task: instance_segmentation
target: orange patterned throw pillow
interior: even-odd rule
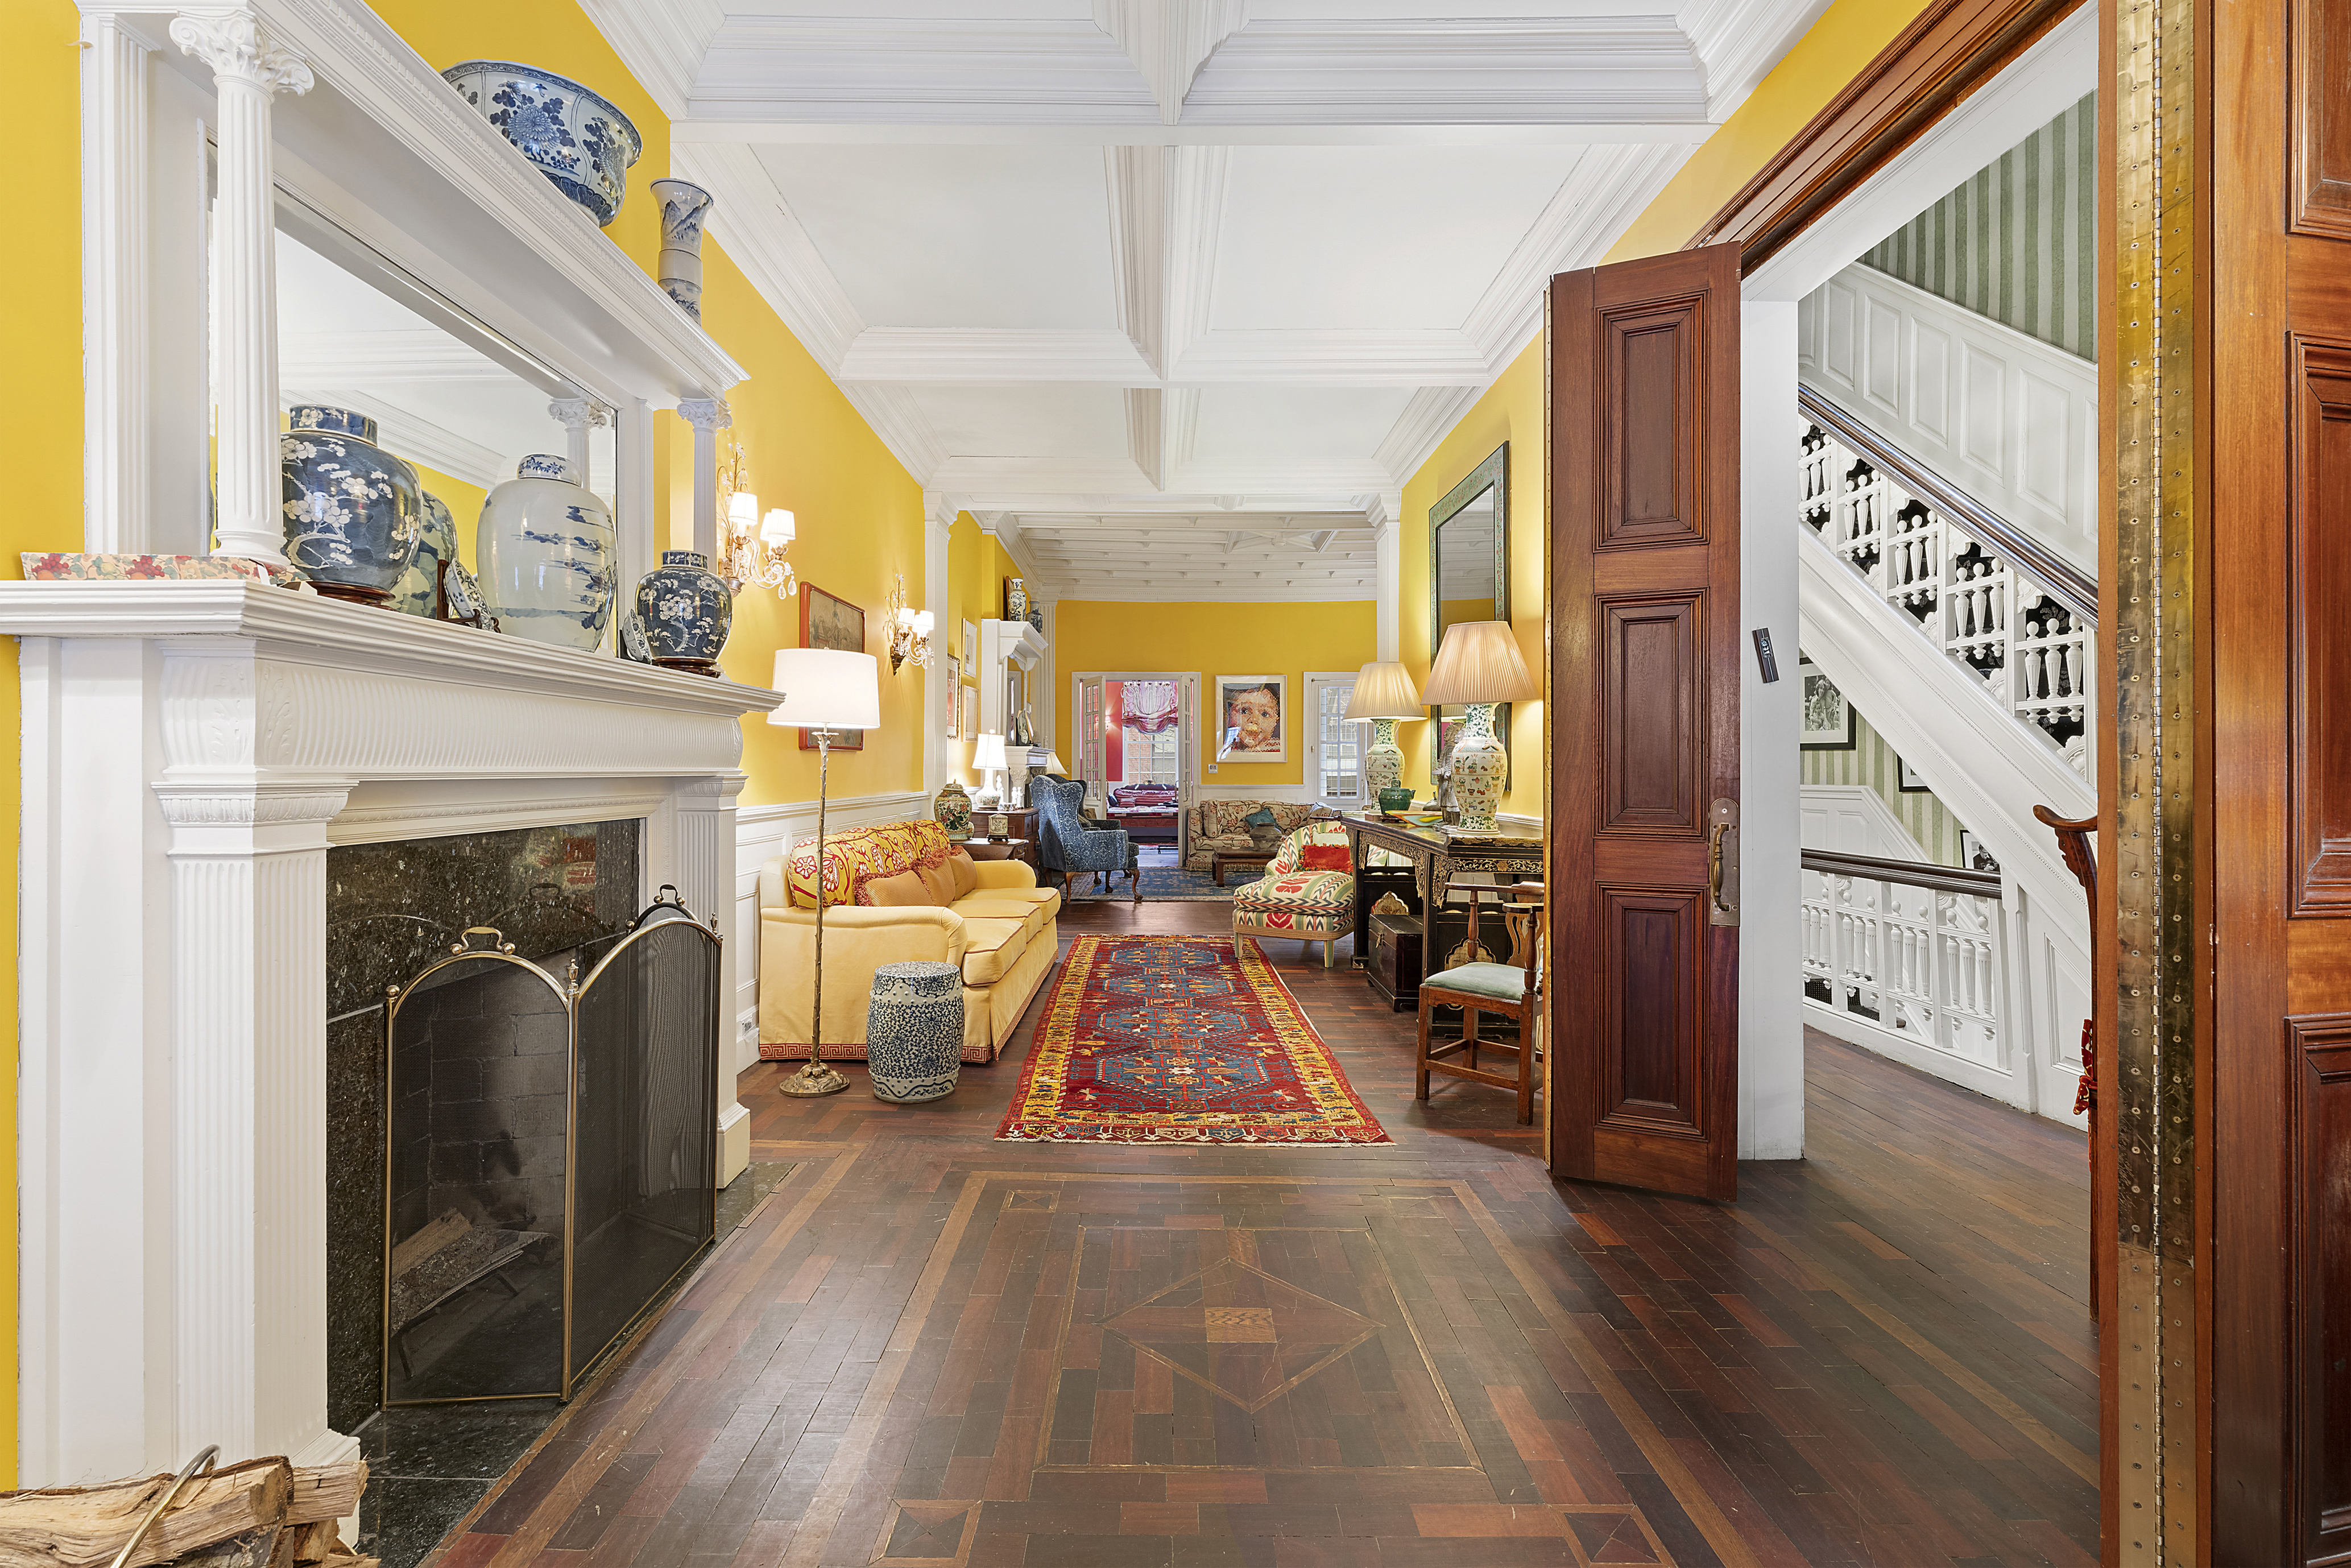
[[[872,903],[863,894],[864,885],[873,879],[943,864],[950,848],[945,827],[931,818],[881,824],[826,836],[822,900],[829,905]],[[817,877],[814,839],[795,845],[789,866],[789,894],[794,907],[814,908]]]
[[[1348,872],[1353,868],[1347,845],[1309,842],[1302,847],[1299,869],[1308,871],[1325,871]]]

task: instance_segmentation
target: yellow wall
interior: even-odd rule
[[[0,298],[13,302],[0,319],[0,577],[21,578],[20,551],[77,549],[82,539],[80,361],[79,280],[77,11],[69,0],[26,0],[9,8],[12,37],[11,114],[32,136],[13,174],[14,198],[46,219],[19,231],[0,261]],[[16,643],[0,637],[0,851],[15,859],[20,794],[19,703]],[[0,1160],[16,1168],[17,1105],[16,974],[13,963],[0,964]],[[12,1201],[0,1215],[0,1365],[17,1366],[17,1209]],[[18,1454],[14,1379],[0,1396],[0,1489],[16,1485]],[[0,954],[17,951],[17,910],[14,898],[0,902]]]
[[[1213,704],[1213,678],[1222,674],[1280,674],[1287,677],[1284,724],[1290,760],[1283,763],[1224,762],[1199,782],[1222,789],[1303,784],[1304,775],[1303,674],[1309,671],[1353,671],[1375,656],[1375,608],[1372,601],[1248,603],[1200,602],[1150,603],[1061,601],[1056,611],[1054,657],[1059,738],[1074,745],[1070,703],[1070,675],[1083,672],[1200,673],[1204,706]],[[1063,750],[1064,758],[1076,768],[1073,752]]]
[[[1542,343],[1540,338],[1519,355],[1448,434],[1405,487],[1399,568],[1399,655],[1420,683],[1426,683],[1435,652],[1429,618],[1428,516],[1431,507],[1503,443],[1509,442],[1509,551],[1510,620],[1531,674],[1541,679],[1545,608],[1544,547],[1544,420]],[[1511,704],[1509,719],[1511,768],[1501,811],[1540,819],[1545,812],[1542,768],[1542,703]],[[1398,726],[1406,782],[1426,792],[1430,784],[1432,727],[1423,720]]]
[[[1611,262],[1678,250],[1864,68],[1925,9],[1925,0],[1836,0],[1789,51],[1734,114],[1708,136],[1604,258]]]
[[[934,644],[941,659],[952,653],[966,661],[959,685],[976,685],[978,652],[976,639],[968,647],[963,643],[962,622],[968,620],[976,629],[982,621],[1002,618],[1004,578],[1020,573],[995,536],[984,531],[967,512],[957,514],[950,531],[948,584],[944,607],[938,611]],[[953,741],[943,740],[949,772],[969,786],[981,782],[980,771],[970,767],[971,739],[965,737]],[[943,738],[946,718],[942,715],[938,728]]]
[[[449,507],[455,523],[459,559],[470,570],[477,570],[475,556],[476,524],[487,493],[483,488],[408,459],[417,475],[422,488]]]
[[[883,726],[866,736],[864,750],[835,753],[829,785],[836,798],[922,788],[924,737],[919,672],[889,673],[882,606],[902,572],[910,603],[921,608],[924,591],[921,490],[783,325],[715,239],[705,240],[704,326],[747,371],[747,380],[727,393],[747,480],[763,507],[792,509],[799,534],[789,556],[800,580],[860,606],[867,614],[867,651],[882,655]],[[644,143],[620,214],[604,233],[649,272],[655,268],[659,246],[658,204],[646,187],[669,172],[669,122],[574,0],[513,0],[489,6],[474,0],[375,0],[376,10],[436,69],[475,57],[519,58],[583,81],[607,97],[635,122]],[[771,683],[775,649],[799,645],[799,607],[766,591],[743,594],[721,667],[730,678],[758,686]],[[799,750],[797,729],[746,724],[744,805],[810,799],[817,789],[817,753]],[[673,413],[657,414],[655,488],[664,515],[656,520],[674,548],[691,547],[692,430]]]

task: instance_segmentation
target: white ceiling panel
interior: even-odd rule
[[[1117,389],[1064,385],[1000,386],[936,385],[912,388],[909,394],[951,457],[1102,458],[1125,456],[1126,416],[1122,394]]]
[[[1544,278],[1593,264],[1828,0],[590,0],[600,28],[672,117],[673,172],[714,192],[709,230],[919,484],[932,516],[967,509],[1004,540],[1042,596],[1357,600],[1375,593],[1378,528],[1402,525],[1402,489],[1458,417],[1540,329]],[[305,349],[320,364],[341,351],[322,336]]]
[[[1581,147],[1284,148],[1246,147],[1232,151],[1209,314],[1211,329],[1458,329],[1583,154]]]
[[[1115,326],[1107,193],[1102,155],[1092,149],[932,146],[798,146],[762,148],[759,161],[868,327],[1102,329]]]
[[[1202,463],[1278,461],[1286,458],[1352,458],[1376,448],[1414,394],[1410,387],[1350,388],[1222,385],[1202,389],[1192,457]]]

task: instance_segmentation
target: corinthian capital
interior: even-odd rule
[[[267,94],[282,90],[303,95],[315,84],[312,73],[307,63],[277,45],[262,29],[256,16],[246,11],[219,14],[183,14],[169,26],[169,37],[187,53],[211,67],[218,84],[235,82],[256,87]]]
[[[678,404],[678,412],[691,425],[699,430],[714,431],[730,428],[732,423],[731,411],[724,399],[684,399]]]

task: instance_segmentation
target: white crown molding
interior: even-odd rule
[[[298,404],[320,404],[361,413],[375,421],[381,444],[386,449],[486,490],[513,476],[513,465],[523,454],[508,454],[484,444],[389,401],[369,390],[298,382],[280,389],[281,402],[288,407]]]
[[[1163,404],[1165,418],[1164,457],[1169,469],[1187,468],[1194,462],[1202,392],[1196,387],[1172,387],[1165,390]]]
[[[281,379],[312,384],[380,384],[389,382],[478,382],[509,384],[516,379],[512,371],[434,328],[388,330],[279,332],[278,361]]]
[[[1541,147],[1659,142],[1697,144],[1717,129],[1717,120],[1602,120],[1510,123],[1469,120],[1419,124],[1374,122],[1345,117],[1285,123],[963,123],[814,120],[787,117],[785,106],[771,106],[766,118],[748,106],[731,105],[674,121],[671,144],[772,145],[925,145],[1084,147],[1528,146]]]
[[[698,116],[740,105],[790,104],[797,114],[839,121],[935,122],[1161,121],[1149,82],[1117,40],[1090,20],[979,20],[805,17],[737,15],[729,16],[711,41],[694,83],[692,109]]]
[[[866,328],[852,340],[838,363],[837,381],[904,383],[1038,382],[1124,385],[1153,382],[1157,377],[1126,332],[1064,329]]]
[[[1736,111],[1769,71],[1826,10],[1831,0],[1695,0],[1684,6],[1678,19],[1704,66],[1708,118],[1719,122]]]
[[[721,0],[581,0],[582,8],[644,89],[653,97],[666,116],[676,120],[687,112],[694,79],[705,51],[726,17]]]
[[[1482,383],[1426,387],[1416,392],[1375,451],[1374,458],[1390,476],[1390,485],[1400,485],[1410,478],[1482,392]]]
[[[1335,119],[1382,123],[1573,123],[1583,120],[1703,122],[1708,118],[1704,73],[1689,39],[1669,16],[1255,20],[1227,39],[1196,77],[1184,109],[1186,124],[1308,122]]]
[[[1443,383],[1476,383],[1490,375],[1492,368],[1481,346],[1463,331],[1443,329],[1354,329],[1209,330],[1190,340],[1175,361],[1172,378],[1193,383],[1239,382],[1268,384],[1424,386]]]
[[[454,189],[482,216],[485,234],[502,234],[533,267],[554,269],[634,350],[650,350],[667,377],[672,393],[719,394],[743,379],[746,371],[663,291],[656,280],[610,240],[580,207],[564,196],[371,9],[340,0],[251,0],[248,8],[270,35],[308,64],[316,80],[360,111],[423,172]],[[280,102],[281,140],[310,116],[348,115],[322,94]],[[303,137],[307,148],[332,148],[350,140],[340,121]],[[415,257],[418,274],[441,283],[446,272],[410,244],[398,248]],[[369,170],[381,178],[382,153],[371,152]],[[495,320],[512,313],[490,308],[477,313]]]

